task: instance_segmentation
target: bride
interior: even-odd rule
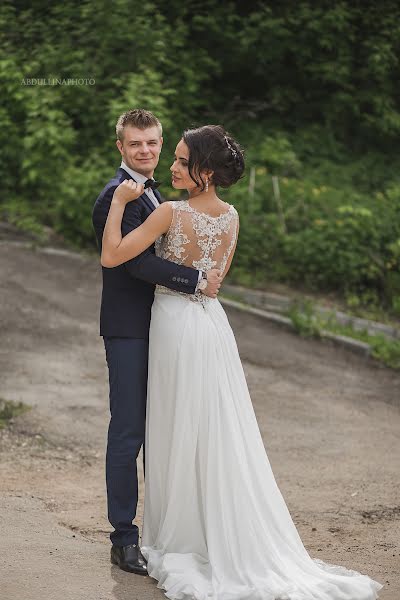
[[[150,328],[146,439],[145,509],[141,550],[148,562],[148,571],[169,598],[175,600],[375,600],[382,585],[364,575],[311,558],[304,547],[275,481],[257,424],[233,333],[221,303],[198,292],[190,297],[157,285]],[[169,260],[205,271],[217,267],[225,278],[235,251],[239,226],[238,214],[234,207],[218,199],[216,189],[234,184],[242,175],[244,168],[243,154],[238,144],[219,126],[207,126],[185,131],[176,148],[175,159],[171,167],[173,188],[188,190],[188,200],[162,203],[138,229],[121,238],[121,222],[126,204],[143,194],[143,185],[127,179],[115,191],[104,232],[101,262],[106,267],[116,266],[138,255],[157,240],[157,254]]]

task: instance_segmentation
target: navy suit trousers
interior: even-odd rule
[[[138,496],[137,457],[142,446],[144,451],[148,360],[148,339],[105,337],[104,342],[109,373],[110,399],[110,407],[111,417],[109,426],[106,462],[106,472],[108,511],[108,518],[114,529],[110,536],[112,543],[118,546],[124,546],[138,543],[139,529],[132,522],[136,515]]]

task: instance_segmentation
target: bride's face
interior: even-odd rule
[[[188,147],[184,141],[180,140],[176,147],[175,154],[175,159],[170,168],[172,175],[172,186],[176,189],[186,189],[190,192],[201,189],[199,188],[190,176],[188,167],[189,155],[189,151]]]

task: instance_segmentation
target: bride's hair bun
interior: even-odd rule
[[[197,185],[204,189],[205,183],[202,173],[206,171],[213,171],[212,182],[216,187],[228,188],[239,180],[243,175],[245,164],[244,162],[243,151],[238,143],[226,132],[222,126],[216,125],[206,125],[198,128],[185,130],[182,137],[189,149],[189,162],[188,167],[190,176]]]

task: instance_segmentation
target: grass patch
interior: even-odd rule
[[[12,419],[30,410],[30,407],[22,402],[17,402],[5,400],[0,397],[0,429],[8,425]]]
[[[352,338],[369,344],[371,348],[371,353],[373,357],[387,366],[396,370],[400,370],[400,340],[390,339],[381,334],[376,335],[372,335],[365,330],[356,330],[350,325],[343,325],[338,322],[333,314],[327,317],[322,316],[316,312],[313,305],[310,301],[299,303],[294,303],[286,314],[291,320],[296,332],[303,337],[310,337],[319,338],[323,337],[323,332],[327,331]]]
[[[314,308],[311,302],[306,300],[301,302],[293,302],[286,315],[291,319],[295,331],[302,337],[309,337],[320,338],[322,334],[322,326],[321,321],[317,314],[315,313]]]
[[[318,339],[323,338],[324,332],[329,332],[344,336],[364,342],[370,345],[371,349],[371,355],[376,359],[392,369],[400,370],[400,340],[390,339],[381,334],[373,335],[369,334],[367,330],[360,330],[356,329],[350,325],[342,325],[337,321],[334,313],[323,316],[316,311],[312,301],[302,299],[292,303],[290,309],[284,313],[291,320],[294,330],[302,337],[310,337]],[[234,300],[245,306],[249,307],[250,305],[244,302],[242,296],[229,292],[230,293],[223,292],[223,298]]]
[[[380,322],[391,326],[395,328],[400,326],[400,296],[398,301],[393,301],[393,307],[382,306],[374,296],[366,293],[358,295],[354,293],[326,292],[314,289],[298,283],[294,286],[277,280],[269,279],[264,275],[256,276],[251,273],[243,272],[239,269],[233,269],[233,274],[229,273],[225,282],[233,286],[241,286],[253,290],[276,293],[287,297],[292,300],[297,299],[304,303],[308,301],[329,308],[345,312],[352,316]]]

